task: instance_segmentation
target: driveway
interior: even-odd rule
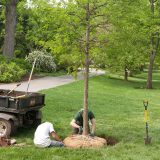
[[[76,81],[79,80],[83,80],[83,72],[79,72],[81,73],[78,73],[78,77],[77,80],[76,80],[70,75],[66,75],[57,77],[53,77],[49,76],[32,80],[31,80],[29,88],[29,90],[27,91],[31,92],[35,92],[45,89],[53,88],[59,86],[71,83]],[[100,70],[90,69],[89,77],[90,75],[90,77],[105,74],[105,72]],[[0,85],[0,89],[6,89],[10,90],[15,87],[17,83],[12,83],[8,84],[2,84]],[[28,83],[26,80],[25,82],[21,82],[21,85],[14,90],[21,91],[26,91]]]

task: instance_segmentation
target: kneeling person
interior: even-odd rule
[[[56,133],[53,127],[53,124],[49,122],[45,122],[41,124],[37,127],[37,128],[34,135],[34,143],[36,147],[44,148],[47,147],[63,147],[64,145],[62,141]],[[51,141],[50,136],[54,138],[56,140],[52,140]]]
[[[73,134],[82,134],[83,130],[83,113],[84,109],[81,109],[72,120],[70,124],[72,126],[73,130]],[[87,128],[89,128],[89,132],[91,136],[94,136],[96,128],[95,119],[95,117],[92,111],[88,110],[88,120],[90,120],[91,124],[91,132],[89,127]],[[89,122],[88,125],[89,126]]]

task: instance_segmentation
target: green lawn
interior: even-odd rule
[[[143,89],[145,85],[144,79],[130,78],[129,83],[117,78],[110,78],[107,76],[98,76],[90,79],[89,105],[91,110],[95,112],[97,127],[97,135],[103,135],[115,137],[119,142],[114,146],[108,146],[98,149],[69,149],[65,148],[61,149],[56,148],[42,149],[35,148],[32,142],[34,131],[34,129],[20,129],[18,134],[15,137],[19,143],[26,142],[28,146],[23,147],[1,148],[0,151],[0,160],[33,160],[31,159],[40,160],[111,160],[159,160],[160,140],[160,89],[149,90]],[[69,124],[75,113],[82,107],[83,101],[83,81],[80,81],[52,89],[41,91],[46,94],[46,105],[43,109],[43,119],[52,122],[54,125],[55,129],[63,139],[71,133],[71,128]],[[144,145],[145,130],[144,113],[143,100],[148,98],[149,102],[150,119],[149,124],[149,133],[152,138],[152,144],[148,146]],[[160,88],[160,82],[156,81],[154,84],[155,88]]]
[[[160,71],[158,70],[154,70],[153,73],[153,80],[155,81],[160,80]],[[133,77],[135,77],[143,79],[147,79],[148,73],[147,69],[145,72],[140,73]]]

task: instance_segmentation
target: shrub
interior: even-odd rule
[[[41,71],[47,72],[51,72],[56,71],[56,64],[55,64],[53,56],[49,53],[45,51],[34,51],[30,53],[29,54],[26,58],[26,62],[27,60],[31,65],[34,61],[36,57],[37,58],[35,68],[39,69]]]
[[[15,63],[21,68],[27,71],[27,72],[31,72],[30,71],[32,67],[32,65],[25,60],[21,58],[15,58],[11,60],[11,61]]]
[[[0,63],[5,62],[7,62],[6,58],[4,56],[0,55]]]
[[[6,83],[20,81],[22,77],[22,76],[26,74],[26,71],[21,68],[13,62],[8,63],[2,62],[0,65],[0,82],[4,82]]]

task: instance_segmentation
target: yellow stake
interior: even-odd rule
[[[144,121],[147,122],[148,122],[149,118],[149,114],[147,110],[145,110],[144,113]]]

